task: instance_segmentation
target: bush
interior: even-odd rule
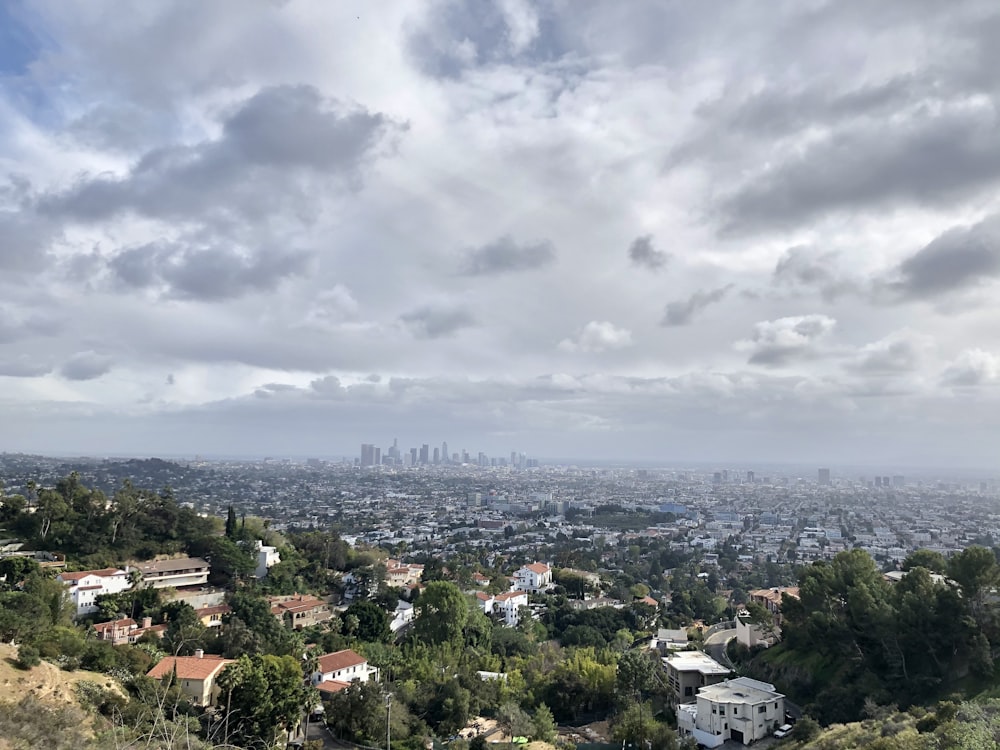
[[[38,649],[30,645],[24,644],[19,647],[18,654],[15,664],[21,669],[26,670],[38,665],[41,661],[41,657]]]

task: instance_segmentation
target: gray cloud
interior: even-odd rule
[[[818,314],[789,317],[756,323],[750,339],[738,342],[737,349],[749,352],[749,363],[767,366],[783,366],[797,360],[814,358],[818,355],[817,344],[831,332],[837,322],[833,318]]]
[[[997,222],[995,218],[972,227],[954,228],[942,234],[916,253],[902,261],[884,283],[889,290],[904,299],[929,299],[979,286],[1000,276],[1000,239],[996,232]]]
[[[108,373],[114,364],[111,357],[91,351],[83,351],[75,354],[59,368],[59,374],[67,380],[84,381],[96,379]]]
[[[661,326],[683,326],[691,323],[696,314],[713,304],[721,301],[732,288],[732,284],[712,290],[698,290],[686,300],[675,301],[667,304]]]
[[[39,361],[27,355],[20,355],[14,358],[6,358],[0,357],[0,377],[28,378],[37,377],[47,374],[52,371],[52,365],[44,362]]]
[[[942,376],[942,382],[946,385],[954,387],[975,387],[1000,383],[1000,355],[977,348],[963,351],[945,370]]]
[[[841,276],[838,267],[840,257],[834,252],[818,253],[806,247],[798,246],[788,249],[784,255],[778,260],[772,276],[772,282],[779,286],[800,286],[817,288],[824,300],[833,301],[846,293],[861,293],[863,287],[860,282]]]
[[[654,248],[652,235],[639,236],[630,244],[628,252],[632,264],[655,271],[661,269],[670,260],[670,255]]]
[[[284,280],[305,273],[311,260],[310,254],[301,251],[281,250],[265,250],[252,253],[228,247],[187,247],[170,243],[153,243],[122,251],[108,260],[108,268],[119,285],[136,289],[159,289],[165,296],[206,301],[217,301],[236,298],[248,293],[273,290]]]
[[[476,324],[474,316],[467,310],[459,308],[425,306],[401,315],[400,319],[406,327],[416,338],[427,339],[434,339],[449,336],[464,328],[470,327]]]
[[[556,256],[554,245],[547,240],[535,243],[519,244],[509,236],[503,236],[491,243],[468,251],[462,261],[461,274],[469,276],[482,276],[533,270],[542,268],[555,262]]]
[[[882,119],[855,123],[817,139],[804,148],[792,149],[787,157],[775,156],[773,165],[754,175],[718,204],[725,233],[765,230],[776,227],[796,225],[832,211],[846,210],[869,211],[887,204],[907,203],[945,205],[1000,178],[1000,147],[994,135],[999,124],[994,108],[958,102],[951,108],[918,111],[887,126]]]
[[[903,331],[891,335],[881,340],[862,347],[848,364],[848,369],[861,374],[884,375],[899,374],[918,371],[922,363],[924,351],[929,345],[927,339],[910,331]]]
[[[537,62],[554,59],[565,51],[546,3],[530,3],[513,0],[486,0],[471,6],[460,0],[440,0],[431,4],[421,23],[410,31],[406,43],[411,58],[424,74],[439,78],[458,78],[465,70],[493,64],[508,64],[516,61]]]
[[[222,123],[222,137],[191,146],[170,146],[149,151],[123,176],[82,176],[73,188],[43,196],[38,208],[46,214],[84,222],[97,222],[127,211],[162,219],[216,215],[258,220],[273,213],[277,205],[292,205],[303,197],[295,178],[306,175],[337,175],[351,179],[393,125],[382,115],[349,108],[324,98],[316,88],[301,85],[265,87],[237,107]]]

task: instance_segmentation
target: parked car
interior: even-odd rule
[[[793,728],[791,724],[782,724],[773,734],[773,736],[780,739],[785,737],[791,732]]]

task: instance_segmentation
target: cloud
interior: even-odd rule
[[[957,100],[953,103],[918,109],[887,123],[883,118],[856,121],[820,135],[795,148],[779,149],[766,167],[749,177],[744,184],[718,202],[725,233],[752,232],[802,224],[831,212],[846,211],[870,212],[886,205],[914,204],[944,207],[1000,179],[1000,148],[994,136],[1000,122],[992,103]]]
[[[468,276],[481,276],[528,271],[542,268],[555,262],[556,256],[554,245],[547,240],[529,244],[519,244],[509,236],[503,236],[493,242],[467,252],[461,266],[461,274]]]
[[[282,85],[263,88],[238,106],[223,120],[220,137],[192,145],[167,146],[147,151],[123,176],[83,174],[74,187],[43,196],[38,205],[43,214],[81,222],[98,222],[128,211],[157,220],[214,216],[257,221],[272,214],[276,205],[300,203],[308,195],[300,179],[309,176],[338,176],[354,180],[359,167],[372,156],[378,144],[396,126],[383,116],[325,99],[315,87]]]
[[[0,377],[26,378],[39,377],[52,371],[52,365],[48,363],[39,361],[32,357],[23,354],[13,358],[4,358],[0,357]]]
[[[699,290],[686,300],[671,302],[667,304],[661,326],[680,326],[687,325],[691,322],[695,315],[709,306],[722,300],[734,285],[730,285],[712,290]]]
[[[556,348],[567,352],[598,353],[609,350],[624,348],[632,345],[632,333],[627,329],[618,327],[607,321],[590,321],[574,337],[560,341]]]
[[[749,363],[767,366],[784,366],[796,360],[814,358],[817,354],[816,345],[832,331],[836,324],[835,319],[824,315],[814,314],[802,316],[787,317],[756,323],[751,338],[737,343],[737,349],[749,352]]]
[[[84,381],[96,379],[108,373],[112,368],[113,362],[111,357],[91,351],[77,352],[59,368],[59,374],[67,380]]]
[[[956,387],[973,387],[1000,383],[1000,355],[989,352],[978,348],[966,350],[960,353],[953,363],[946,368],[942,376],[942,382],[946,385]]]
[[[665,266],[670,258],[669,254],[655,249],[653,245],[653,239],[651,235],[637,237],[630,245],[628,253],[633,265],[655,271]]]
[[[868,344],[861,348],[847,365],[848,369],[861,374],[883,375],[900,374],[918,371],[923,363],[923,355],[931,343],[927,337],[908,330],[903,330],[892,334],[878,341]]]
[[[449,336],[461,330],[475,325],[476,321],[472,313],[463,308],[424,306],[399,316],[401,321],[414,337],[422,339],[435,339]]]
[[[946,231],[916,253],[902,261],[884,283],[887,288],[904,300],[930,299],[980,286],[1000,276],[1000,238],[997,233],[998,221],[994,218],[971,227],[957,227]]]
[[[6,305],[0,305],[0,344],[8,343],[40,336],[55,336],[63,326],[48,313],[41,314]]]
[[[135,289],[154,289],[169,297],[206,301],[218,301],[237,298],[249,293],[274,290],[283,280],[305,274],[311,260],[310,253],[290,250],[262,250],[254,252],[224,246],[192,247],[176,243],[153,243],[119,252],[108,261],[108,269],[119,286]]]

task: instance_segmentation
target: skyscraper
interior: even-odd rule
[[[422,444],[420,451],[420,464],[428,464],[430,459],[429,448],[429,444]]]
[[[375,446],[372,444],[362,444],[361,449],[360,464],[362,467],[373,466],[375,463]]]
[[[436,465],[440,463],[440,450],[437,446],[433,450],[433,463]]]
[[[830,485],[831,483],[830,470],[827,468],[820,468],[818,471],[818,483],[821,485]]]
[[[450,457],[448,451],[448,445],[446,441],[443,441],[441,449],[441,459],[443,463],[449,463]]]

